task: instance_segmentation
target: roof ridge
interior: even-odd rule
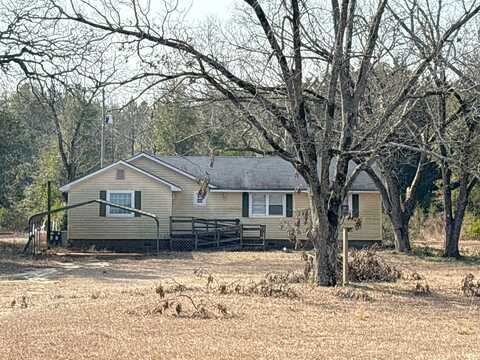
[[[141,167],[135,165],[131,163],[127,162],[123,160],[120,160],[119,163],[125,163],[131,166],[136,169],[140,170],[148,174],[149,175],[158,179],[173,186],[180,188],[179,186],[170,181],[166,180],[159,176]]]
[[[219,156],[214,156],[214,158],[252,158],[256,159],[271,158],[276,158],[284,160],[280,157],[275,155],[256,156],[250,155],[240,156],[242,155],[231,155],[233,156],[225,155],[217,155]],[[167,157],[177,158],[198,157],[211,157],[208,155],[152,155],[158,158]]]

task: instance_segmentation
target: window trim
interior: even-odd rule
[[[350,216],[353,217],[353,195],[357,195],[358,197],[358,216],[360,219],[360,194],[359,194],[355,192],[351,192],[349,195],[349,208]]]
[[[132,209],[135,205],[135,191],[129,190],[107,190],[107,201],[111,202],[110,197],[112,193],[127,193],[131,194],[131,199]],[[106,214],[107,217],[118,217],[122,218],[129,217],[134,217],[136,213],[130,212],[132,213],[123,213],[117,214],[119,213],[113,213],[113,214],[109,211],[111,210],[109,205],[107,205]]]
[[[342,206],[345,205],[348,205],[348,215],[351,217],[353,217],[353,196],[354,194],[359,196],[359,206],[360,204],[360,196],[361,192],[351,191],[349,191],[347,197],[346,196],[347,203],[345,204],[345,200],[343,203],[342,201]],[[359,207],[359,218],[360,216],[360,205]]]
[[[278,196],[279,192],[272,192],[274,193],[266,192],[262,192],[266,197],[266,201],[265,205],[266,213],[264,214],[253,214],[253,194],[257,194],[259,192],[249,192],[249,217],[256,218],[281,218],[286,217],[286,193],[280,193],[282,196],[282,215],[270,215],[269,212],[269,208],[270,194],[274,194]]]

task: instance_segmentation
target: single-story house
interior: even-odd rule
[[[282,224],[298,210],[306,209],[309,205],[307,185],[291,164],[278,157],[234,156],[216,156],[212,162],[208,156],[156,156],[145,152],[126,160],[118,161],[61,187],[61,191],[68,193],[68,206],[89,200],[101,199],[155,214],[160,221],[160,237],[166,241],[170,239],[171,217],[190,217],[212,219],[238,218],[241,224],[265,224],[265,237],[270,245],[284,246],[288,236]],[[75,245],[120,248],[141,248],[144,242],[156,239],[155,226],[150,218],[116,208],[93,204],[68,210],[68,240]],[[360,173],[354,182],[345,203],[350,211],[358,213],[362,221],[361,229],[350,232],[350,240],[364,242],[382,241],[382,211],[381,196],[374,183],[366,173]],[[200,191],[200,179],[209,178],[206,196]]]

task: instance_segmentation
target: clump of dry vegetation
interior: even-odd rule
[[[404,272],[402,274],[402,278],[405,280],[411,280],[415,281],[424,280],[424,276],[415,271],[410,273]]]
[[[298,272],[292,271],[290,272],[283,272],[279,273],[274,272],[270,272],[265,275],[265,279],[267,282],[274,283],[291,283],[289,284],[298,283],[302,283],[306,281],[306,279],[305,275]]]
[[[160,297],[164,297],[167,294],[183,292],[184,292],[190,289],[189,288],[183,284],[182,284],[178,282],[174,279],[170,279],[173,283],[174,284],[167,287],[165,287],[161,284],[159,284],[155,287],[155,291]]]
[[[480,297],[480,280],[476,280],[474,275],[470,273],[464,277],[462,281],[462,285],[461,289],[464,296],[471,297]]]
[[[257,281],[236,281],[229,283],[224,282],[217,279],[211,274],[203,270],[198,269],[194,271],[195,276],[206,277],[207,281],[205,287],[207,292],[215,292],[223,295],[234,294],[248,296],[255,295],[265,297],[274,297],[297,298],[298,294],[291,286],[292,283],[299,283],[305,280],[301,274],[295,272],[275,273],[267,273],[264,279]]]
[[[428,284],[429,283],[423,282],[425,283],[419,282],[417,282],[414,289],[414,294],[418,296],[428,296],[432,294],[432,292]]]
[[[348,268],[350,281],[357,282],[372,282],[376,281],[387,282],[393,282],[401,277],[401,271],[394,266],[387,263],[383,258],[378,255],[375,247],[370,247],[372,248],[357,250],[353,250],[349,255],[349,261]],[[340,278],[342,272],[341,267],[342,262],[340,259],[338,273]]]
[[[227,306],[221,303],[216,303],[204,298],[198,300],[185,294],[178,294],[171,298],[161,298],[160,302],[153,308],[147,311],[146,314],[157,314],[168,315],[180,318],[203,319],[211,319],[228,318],[234,316],[228,310]]]
[[[188,295],[182,292],[187,291],[187,287],[175,281],[175,285],[166,287],[162,284],[157,284],[154,289],[158,297],[154,305],[146,309],[131,309],[127,310],[127,314],[145,316],[158,314],[175,318],[204,319],[211,319],[230,318],[234,316],[229,310],[226,305],[201,296],[197,294]]]
[[[336,290],[334,294],[335,294],[335,296],[340,298],[354,300],[364,301],[368,302],[369,301],[373,301],[373,299],[369,294],[364,291],[349,287],[341,287]]]
[[[302,273],[292,272],[266,273],[263,280],[257,281],[252,280],[240,282],[236,281],[228,283],[218,279],[204,269],[196,269],[193,275],[206,279],[205,287],[190,288],[172,279],[173,285],[165,286],[161,283],[157,284],[154,289],[159,298],[159,302],[142,313],[144,315],[161,314],[178,318],[209,319],[230,318],[234,316],[229,310],[226,305],[197,294],[199,290],[205,294],[231,295],[256,296],[293,299],[299,296],[297,292],[290,285],[306,281]],[[189,295],[185,293],[191,290],[197,291]],[[138,311],[129,311],[129,313],[138,314]]]
[[[387,263],[382,257],[377,254],[377,247],[369,247],[371,248],[356,250],[352,250],[349,254],[349,262],[348,266],[349,280],[353,282],[394,282],[402,276],[402,272],[394,266]],[[304,271],[303,278],[305,282],[313,277],[313,256],[304,252],[302,255],[302,259],[304,262]],[[342,267],[343,259],[339,254],[337,265],[337,278],[341,280],[342,274]],[[411,279],[416,280],[422,279],[421,275],[417,273],[411,273]]]
[[[23,295],[18,303],[16,299],[11,300],[10,307],[13,308],[17,306],[17,304],[20,308],[25,309],[29,306],[28,305],[27,299],[25,295]]]

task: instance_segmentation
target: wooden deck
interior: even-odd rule
[[[193,249],[231,249],[258,248],[265,249],[266,244],[265,240],[266,226],[264,225],[241,224],[240,219],[210,219],[191,217],[181,217],[175,216],[170,218],[170,249],[187,247],[187,244],[192,244]]]

